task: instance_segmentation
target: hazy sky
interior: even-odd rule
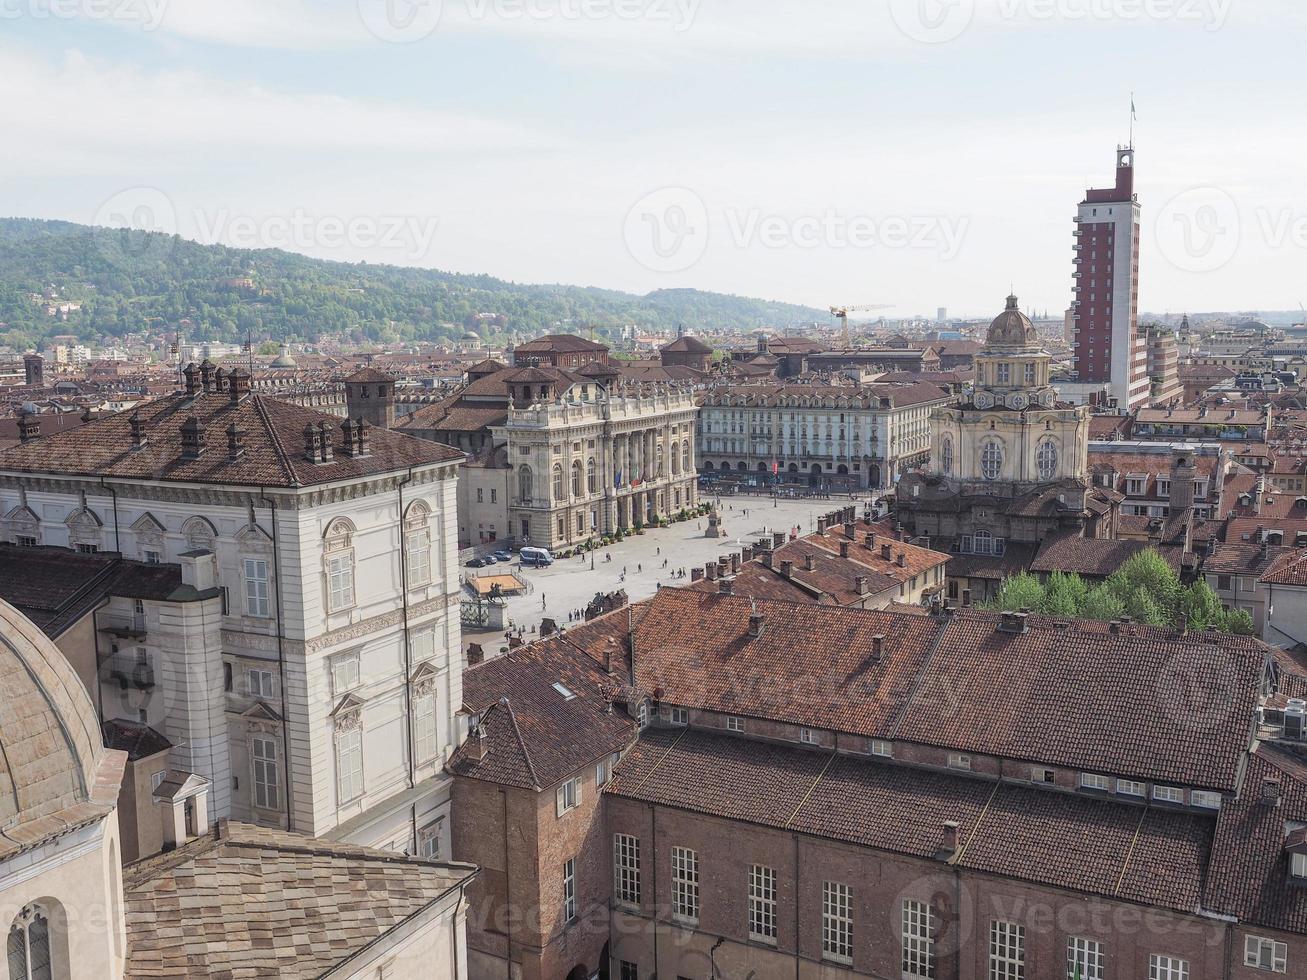
[[[681,285],[813,304],[894,304],[892,315],[997,313],[1011,284],[1027,308],[1062,310],[1070,300],[1073,214],[1086,186],[1111,185],[1116,145],[1128,139],[1130,91],[1137,101],[1137,186],[1144,208],[1141,305],[1149,310],[1293,308],[1307,299],[1307,81],[1302,55],[1307,16],[1301,0],[384,0],[0,0],[0,134],[0,213],[163,228],[205,241],[282,246],[320,257],[420,265],[526,281],[575,283],[641,291]]]

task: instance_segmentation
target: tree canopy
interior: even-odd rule
[[[1178,626],[1182,615],[1190,629],[1205,629],[1212,626],[1223,632],[1253,635],[1254,625],[1248,613],[1238,610],[1225,611],[1213,590],[1203,580],[1184,586],[1178,574],[1155,549],[1149,548],[1134,555],[1102,583],[1092,588],[1075,573],[1053,572],[1044,583],[1028,572],[1005,578],[994,600],[983,608],[1007,611],[1026,610],[1048,616],[1108,621],[1129,617],[1135,622],[1158,626]]]

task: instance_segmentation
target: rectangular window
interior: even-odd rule
[[[427,695],[417,698],[414,708],[414,728],[415,742],[414,749],[417,761],[421,763],[428,762],[437,756],[437,734],[435,700],[433,696]]]
[[[1231,576],[1217,576],[1217,591],[1231,591],[1232,580]]]
[[[822,948],[824,957],[847,963],[852,961],[851,887],[845,884],[826,881],[823,885],[823,907]]]
[[[581,777],[577,776],[561,784],[556,791],[556,815],[560,817],[578,806],[582,798],[582,782]]]
[[[1300,878],[1307,878],[1307,853],[1293,853],[1291,857],[1291,873],[1293,877]]]
[[[339,656],[331,661],[332,689],[334,695],[340,695],[358,686],[361,678],[361,656],[358,652]]]
[[[1216,809],[1220,807],[1222,798],[1220,793],[1194,790],[1190,795],[1190,801],[1192,806]]]
[[[143,559],[146,564],[156,565],[161,563],[161,556],[160,552],[153,550],[145,550],[143,554]]]
[[[352,560],[352,554],[342,554],[329,559],[330,610],[337,611],[354,605],[354,586]]]
[[[684,726],[688,725],[688,709],[672,707],[670,711],[670,721],[671,725]]]
[[[99,552],[99,548],[98,545],[81,543],[82,544],[77,544],[76,549],[79,553],[86,554],[95,554]]]
[[[933,911],[929,904],[907,899],[902,902],[902,977],[914,980],[931,980],[935,974],[933,942]]]
[[[948,756],[948,766],[952,768],[964,770],[970,770],[971,766],[971,761],[970,756],[964,754],[950,753]]]
[[[1082,773],[1080,777],[1080,784],[1082,788],[1093,790],[1106,791],[1109,785],[1107,776],[1088,773]]]
[[[640,842],[638,838],[629,835],[615,834],[614,841],[615,896],[618,902],[629,905],[639,905],[641,899],[640,892]]]
[[[151,790],[152,792],[156,791],[166,777],[166,770],[161,770],[151,775]]]
[[[596,766],[595,775],[596,789],[601,788],[607,784],[611,777],[610,761],[605,760],[600,762]]]
[[[1104,980],[1105,963],[1101,943],[1087,938],[1071,937],[1068,941],[1068,957],[1067,980]]]
[[[355,728],[338,734],[336,740],[338,793],[339,803],[344,804],[363,795],[363,767],[361,737],[361,729]]]
[[[1287,943],[1254,936],[1247,936],[1245,942],[1245,966],[1276,973],[1287,973]]]
[[[628,961],[620,961],[620,980],[639,980],[638,968],[637,965]]]
[[[999,363],[997,366],[997,376],[999,384],[1006,384],[1010,382],[1011,372],[1011,365],[1007,363]]]
[[[430,539],[428,531],[424,529],[408,533],[406,537],[406,559],[409,587],[413,587],[428,584],[431,579],[431,568]]]
[[[254,804],[257,808],[274,810],[279,808],[279,782],[277,752],[277,744],[272,738],[252,737],[251,743],[254,783]]]
[[[776,911],[776,871],[769,867],[752,865],[749,874],[749,934],[751,939],[767,942],[774,942],[777,936]]]
[[[268,564],[264,559],[244,559],[245,611],[248,616],[265,618],[269,616],[269,597]]]
[[[1180,958],[1162,954],[1151,954],[1150,960],[1148,980],[1189,980],[1189,965],[1187,961]]]
[[[1024,927],[1020,924],[995,920],[991,922],[990,933],[990,980],[1024,980]]]
[[[801,742],[813,745],[819,744],[819,739],[817,734],[814,730],[807,728],[802,728],[800,734]]]
[[[252,669],[247,669],[247,691],[250,697],[265,699],[273,698],[273,674],[270,670]]]
[[[1146,795],[1146,786],[1143,782],[1121,779],[1117,779],[1117,793],[1123,795],[1135,796],[1142,797]]]
[[[1155,785],[1152,792],[1153,799],[1160,802],[1173,803],[1184,803],[1184,792],[1182,788]]]
[[[892,757],[892,743],[886,740],[872,739],[870,745],[870,750],[873,755],[885,757]]]
[[[739,732],[743,732],[745,727],[743,719],[737,716],[728,716],[726,720],[726,727],[728,731]]]
[[[563,917],[565,922],[571,923],[576,917],[575,866],[575,859],[570,859],[563,865]]]
[[[697,922],[699,915],[699,878],[697,852],[688,848],[672,847],[672,884],[673,914],[681,919]]]

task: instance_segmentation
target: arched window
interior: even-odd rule
[[[664,450],[663,446],[660,442],[656,447],[655,478],[660,480],[664,475]]]
[[[23,908],[15,918],[8,933],[7,946],[8,971],[10,980],[49,980],[53,975],[49,918],[42,909],[32,904]]]
[[[674,476],[679,475],[680,471],[678,447],[674,442],[671,447],[670,458],[670,462],[671,474]]]
[[[976,530],[973,536],[973,549],[975,553],[985,555],[994,554],[994,541],[992,533],[986,529]]]
[[[947,436],[942,439],[940,467],[941,471],[944,475],[950,475],[953,467],[953,448],[951,438]]]
[[[1052,480],[1057,472],[1058,464],[1058,451],[1056,443],[1052,440],[1046,440],[1038,447],[1036,460],[1039,477],[1043,480]]]
[[[519,468],[518,474],[519,498],[523,503],[528,503],[532,500],[533,494],[533,476],[531,467],[524,465]]]
[[[598,493],[598,482],[596,460],[592,457],[587,460],[586,469],[588,493],[593,494]]]
[[[571,471],[571,485],[572,495],[577,498],[583,497],[582,470],[581,462],[579,460],[572,462]]]
[[[553,467],[553,495],[555,499],[563,499],[564,495],[564,482],[563,469],[560,463],[556,463]]]
[[[1000,443],[990,440],[983,445],[981,460],[981,468],[982,476],[988,480],[997,480],[1000,474],[1003,461],[1003,451]]]
[[[685,439],[682,444],[681,451],[681,459],[683,471],[688,474],[692,471],[692,467],[690,449],[690,443],[688,439]]]

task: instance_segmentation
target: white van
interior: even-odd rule
[[[525,547],[520,550],[519,555],[521,565],[529,567],[547,567],[552,565],[554,561],[552,554],[547,549],[530,547]]]

